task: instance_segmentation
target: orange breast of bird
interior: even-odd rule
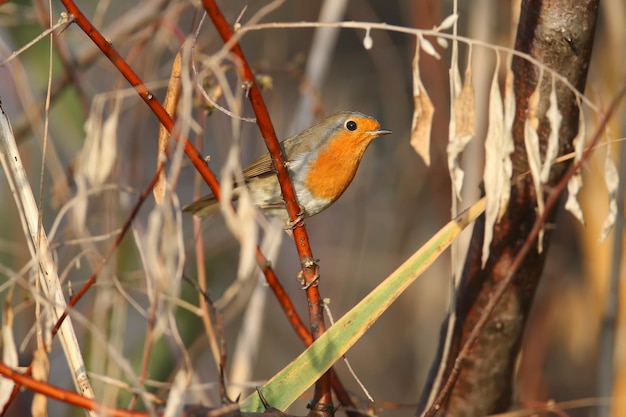
[[[359,119],[361,129],[357,132],[342,131],[336,136],[329,139],[326,144],[319,148],[317,157],[312,162],[307,173],[305,184],[311,194],[315,197],[334,201],[339,198],[353,180],[362,157],[369,144],[374,137],[365,132],[378,129],[379,125],[375,120],[369,119]]]

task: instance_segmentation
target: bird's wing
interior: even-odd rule
[[[302,155],[311,151],[314,141],[302,140],[304,136],[309,135],[308,130],[298,135],[293,136],[280,143],[283,153],[286,158],[286,162],[288,162],[301,158]],[[243,170],[244,178],[247,180],[253,178],[276,173],[270,154],[266,153],[251,163]]]
[[[269,154],[267,153],[262,156],[247,166],[243,171],[244,178],[247,180],[253,178],[275,173],[275,171],[272,160]]]

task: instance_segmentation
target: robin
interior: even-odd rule
[[[352,181],[364,153],[371,141],[378,136],[390,134],[391,130],[381,129],[379,121],[362,113],[344,111],[333,115],[316,125],[283,141],[281,146],[303,216],[310,217],[326,209],[340,197]],[[279,218],[285,221],[289,219],[271,157],[267,152],[243,170],[244,180],[252,201],[268,215]],[[218,200],[212,195],[208,195],[184,207],[183,211],[202,217],[209,215],[218,210]],[[233,193],[234,199],[241,192],[241,186],[237,186]]]

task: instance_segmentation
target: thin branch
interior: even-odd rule
[[[601,114],[600,108],[587,97],[576,89],[572,83],[565,77],[554,70],[548,67],[538,59],[526,53],[508,47],[497,45],[463,36],[446,33],[436,29],[419,29],[382,23],[345,21],[343,22],[275,22],[243,25],[237,32],[233,40],[238,40],[242,38],[244,34],[255,31],[274,29],[295,29],[318,28],[344,28],[370,30],[382,30],[424,37],[432,37],[461,42],[468,45],[483,47],[501,53],[510,54],[525,60],[537,67],[543,69],[549,75],[562,83],[588,107],[595,112]],[[226,55],[226,51],[220,53]],[[224,46],[228,47],[229,43]]]

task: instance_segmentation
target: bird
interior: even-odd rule
[[[364,153],[372,140],[380,136],[391,134],[391,130],[384,129],[375,118],[356,111],[341,111],[330,116],[321,122],[285,140],[280,144],[301,210],[302,219],[316,215],[330,206],[341,196],[353,180]],[[276,173],[270,154],[266,153],[254,161],[243,170],[244,184],[237,185],[233,191],[233,199],[237,198],[244,186],[248,189],[252,202],[267,215],[288,222],[289,218]],[[219,206],[216,196],[208,195],[184,207],[183,211],[199,217],[205,217],[217,211]]]

